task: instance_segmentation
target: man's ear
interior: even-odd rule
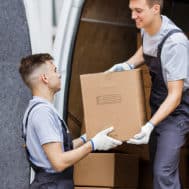
[[[48,82],[48,76],[47,78],[46,74],[42,74],[40,77],[41,81],[45,83],[46,85]]]
[[[161,12],[161,8],[159,4],[155,4],[154,6],[153,4],[153,9],[155,14],[159,14]]]

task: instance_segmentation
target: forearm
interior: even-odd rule
[[[127,60],[127,63],[132,64],[133,64],[135,68],[140,66],[144,63],[143,52],[142,45],[133,56]]]
[[[132,138],[127,141],[128,143],[133,144],[138,144],[136,145],[143,144],[148,144],[148,143],[150,139],[151,132],[153,131],[154,127],[155,126],[168,116],[171,112],[173,112],[180,102],[179,98],[175,98],[175,95],[168,95],[164,102],[161,105],[157,111],[151,119],[151,120],[146,123],[146,124],[142,126],[141,131],[138,133]]]
[[[80,137],[78,138],[73,140],[73,148],[75,149],[79,147],[84,144],[84,142]]]
[[[174,95],[168,95],[164,102],[161,105],[157,111],[151,119],[150,121],[154,126],[161,122],[163,120],[169,115],[173,112],[180,103],[181,98]]]
[[[59,172],[64,170],[69,167],[73,165],[86,156],[92,151],[92,146],[90,141],[83,145],[73,150],[72,150],[65,152],[61,152],[58,154],[57,155],[56,162],[52,163],[55,170]]]
[[[50,142],[42,145],[44,151],[47,156],[49,161],[54,169],[58,172],[62,171],[76,163],[87,155],[92,151],[97,150],[108,150],[122,144],[122,142],[120,141],[107,136],[110,132],[112,132],[114,128],[110,126],[110,128],[105,129],[96,134],[92,139],[76,149],[64,152],[62,149],[63,147],[63,143],[59,142]]]

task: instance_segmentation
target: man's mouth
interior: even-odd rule
[[[138,24],[142,22],[139,20],[135,20],[136,24]]]

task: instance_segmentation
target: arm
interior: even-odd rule
[[[99,150],[108,150],[122,144],[122,142],[112,138],[108,136],[109,133],[113,131],[113,127],[111,127],[101,131],[94,136],[91,140],[80,147],[76,148],[76,149],[65,152],[63,151],[62,146],[63,144],[61,138],[61,131],[58,126],[57,121],[52,111],[51,112],[51,108],[43,106],[39,108],[39,111],[35,111],[32,116],[33,125],[37,135],[39,139],[40,144],[45,152],[46,156],[54,169],[58,172],[65,170],[68,167],[74,164],[83,158],[92,151]],[[80,137],[80,138],[85,136],[85,134]],[[31,154],[35,156],[37,154]]]
[[[150,135],[155,125],[156,125],[159,123],[173,112],[180,103],[181,102],[183,87],[184,84],[183,80],[178,80],[176,81],[172,81],[168,82],[168,94],[166,98],[161,105],[157,111],[153,116],[150,121],[149,121],[141,128],[141,132],[137,134],[132,138],[127,141],[127,143],[136,144],[147,144],[149,141]]]
[[[113,131],[113,127],[110,127],[96,134],[91,140],[87,142],[83,145],[73,150],[68,151],[66,152],[62,151],[62,143],[60,142],[53,142],[47,143],[42,145],[44,151],[52,166],[55,170],[59,172],[64,170],[70,166],[74,165],[76,163],[87,155],[92,151],[99,150],[108,150],[122,144],[122,142],[120,141],[107,136],[109,133]]]
[[[87,136],[85,132],[84,134],[83,134],[78,138],[77,138],[72,141],[73,143],[73,147],[74,149],[79,147],[85,143],[87,142]]]
[[[170,42],[165,43],[164,47],[163,48],[161,59],[162,59],[162,64],[164,65],[164,69],[166,72],[167,84],[168,94],[166,98],[157,111],[151,119],[150,121],[155,125],[156,125],[164,119],[172,112],[173,112],[180,103],[182,96],[184,84],[184,79],[188,79],[189,68],[188,63],[189,59],[188,52],[188,41],[186,38],[183,42],[183,38],[179,43],[177,42],[171,42],[171,41],[175,40],[170,38]],[[182,35],[180,36],[184,35],[180,33],[178,34],[173,34],[176,35]]]
[[[168,94],[166,98],[157,111],[151,119],[150,121],[153,125],[157,125],[159,123],[175,110],[178,105],[180,104],[182,96],[184,82],[183,80],[179,80],[177,81],[172,81],[168,82]]]
[[[143,52],[142,45],[136,52],[133,56],[126,61],[128,64],[133,64],[134,66],[134,68],[141,66],[144,62]]]
[[[105,72],[105,73],[112,72],[123,71],[127,70],[131,70],[142,65],[144,62],[143,52],[142,45],[136,52],[133,56],[126,61],[121,63],[116,64],[106,71]]]
[[[84,142],[80,137],[73,140],[73,147],[74,149],[79,147],[84,144]]]
[[[188,79],[188,69],[189,71],[188,62],[189,58],[188,54],[188,41],[186,41],[187,43],[175,43],[173,40],[173,43],[168,43],[166,47],[164,44],[164,49],[162,52],[162,57],[161,55],[162,62],[164,66],[164,70],[166,71],[167,84],[168,94],[167,96],[157,111],[153,116],[150,121],[148,121],[143,127],[142,125],[141,131],[128,141],[128,143],[137,144],[146,144],[149,142],[149,138],[152,131],[155,125],[159,123],[172,113],[180,103],[181,101],[183,91],[184,83],[184,79]]]
[[[64,152],[62,150],[62,143],[56,142],[52,143],[49,143],[45,144],[42,146],[44,150],[44,151],[48,158],[53,168],[58,172],[65,170],[67,168],[72,165],[76,163],[90,153],[92,150],[91,142],[88,142],[76,149],[70,151]]]

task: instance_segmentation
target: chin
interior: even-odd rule
[[[143,28],[141,24],[136,24],[136,28],[141,29]]]
[[[135,20],[135,24],[138,29],[139,29],[143,28],[144,24],[144,22],[142,21],[136,22]]]
[[[60,91],[61,89],[61,85],[60,83],[57,87],[57,91]]]
[[[54,89],[55,94],[56,93],[60,91],[61,89],[61,87]]]

